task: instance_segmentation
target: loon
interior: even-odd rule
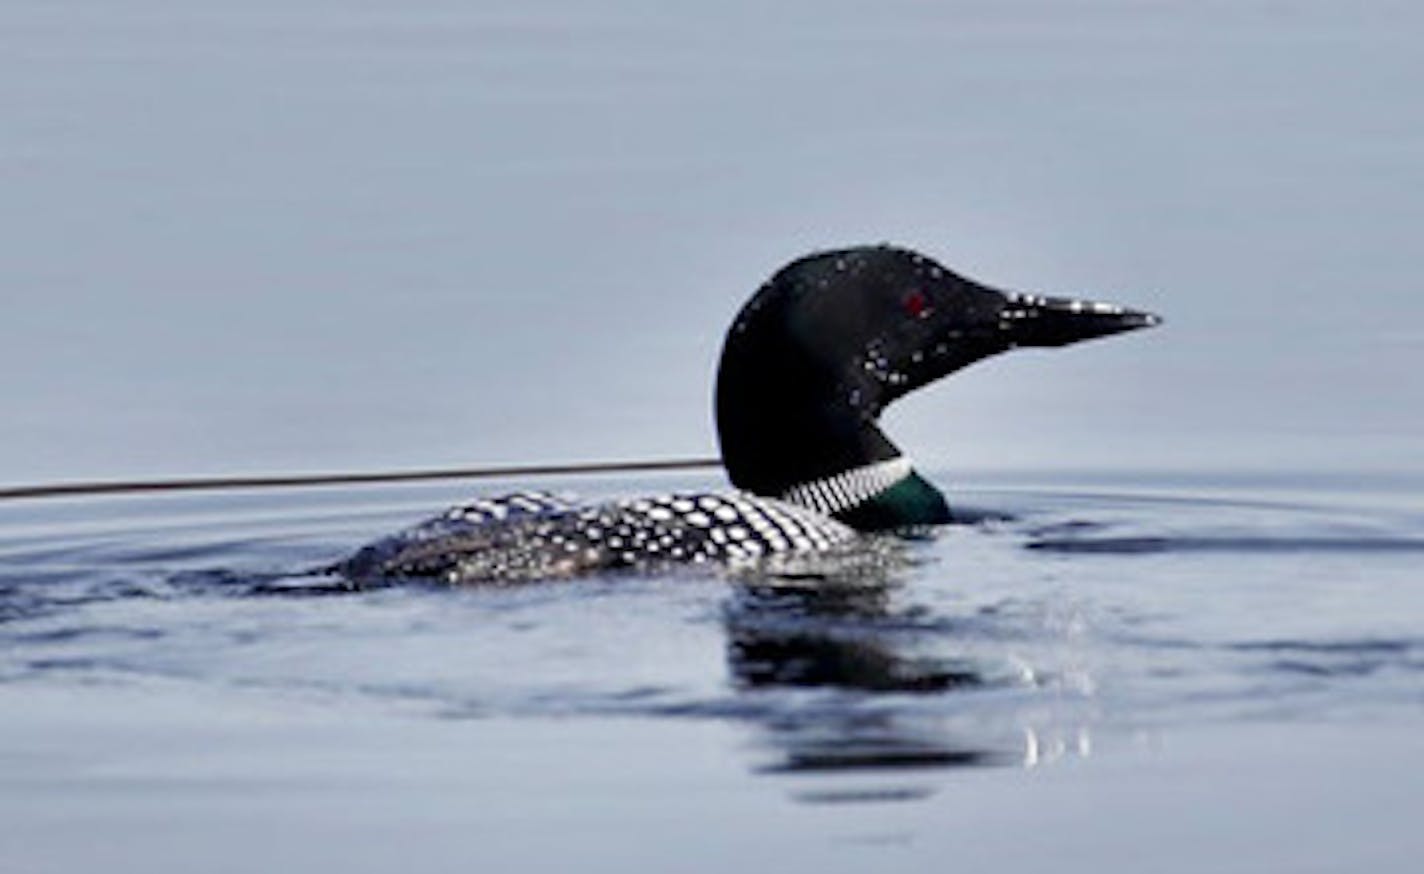
[[[509,583],[669,562],[734,562],[850,547],[862,533],[951,523],[950,505],[879,428],[878,416],[893,400],[975,362],[1012,348],[1059,346],[1159,324],[1154,314],[1098,302],[999,291],[957,274],[931,258],[906,248],[882,245],[822,251],[797,259],[775,273],[740,310],[726,336],[716,377],[715,413],[722,458],[735,492],[688,492],[586,505],[543,492],[521,492],[477,500],[367,546],[333,569],[356,584],[399,579]]]

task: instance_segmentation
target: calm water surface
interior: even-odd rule
[[[953,493],[983,519],[910,542],[889,572],[818,581],[673,570],[513,588],[398,587],[352,593],[326,577],[301,574],[476,490],[459,485],[18,503],[0,507],[0,760],[0,853],[6,871],[62,871],[121,862],[159,870],[249,870],[258,865],[334,864],[375,871],[412,859],[431,871],[497,864],[500,870],[720,870],[773,857],[793,870],[917,869],[949,857],[1016,870],[1132,865],[1150,853],[1154,870],[1408,870],[1424,843],[1410,822],[1423,797],[1424,635],[1424,520],[1413,484],[1340,480],[1312,484],[1079,477],[1032,481],[1002,477]],[[715,479],[660,478],[547,483],[592,497],[715,484]]]

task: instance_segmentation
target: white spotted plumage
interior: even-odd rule
[[[790,502],[739,493],[675,493],[657,497],[619,500],[597,505],[579,505],[565,497],[539,492],[522,492],[473,501],[361,550],[342,570],[357,581],[413,577],[436,578],[451,582],[515,582],[658,562],[750,561],[776,554],[825,550],[855,541],[856,531],[826,515]]]

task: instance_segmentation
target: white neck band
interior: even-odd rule
[[[832,515],[854,507],[879,494],[912,474],[912,462],[903,455],[892,459],[877,462],[814,481],[793,486],[782,495],[784,500],[828,515]]]

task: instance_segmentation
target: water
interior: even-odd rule
[[[7,872],[58,871],[108,863],[170,871],[326,864],[375,871],[416,860],[421,870],[718,869],[773,858],[790,870],[921,869],[952,854],[970,868],[1095,870],[1151,855],[1159,870],[1415,870],[1424,709],[1424,523],[1415,482],[1324,481],[1305,483],[1080,475],[1050,479],[985,478],[952,494],[982,519],[907,543],[895,570],[831,583],[681,569],[507,588],[396,587],[355,593],[303,572],[471,493],[461,485],[29,502],[0,506],[0,758],[0,857]],[[715,485],[715,479],[664,477],[542,483],[593,497]]]

